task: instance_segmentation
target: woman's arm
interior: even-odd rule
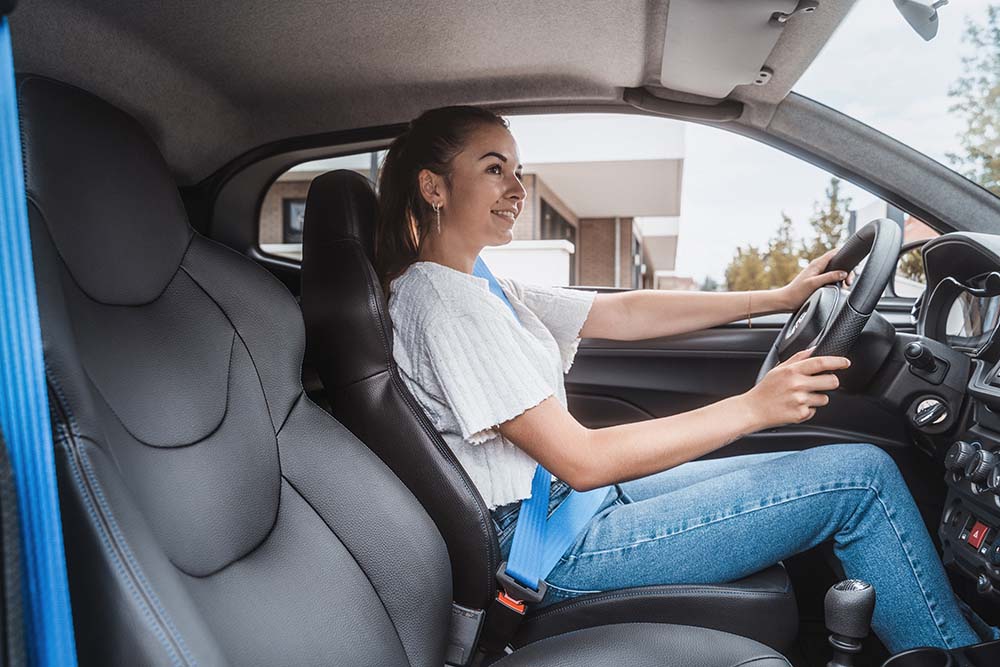
[[[847,367],[850,362],[844,357],[808,357],[812,349],[797,354],[768,373],[762,382],[748,392],[693,411],[667,417],[597,429],[589,429],[581,425],[557,400],[552,397],[499,426],[500,433],[577,491],[588,490],[653,474],[697,458],[754,431],[789,423],[798,423],[813,417],[816,408],[827,404],[830,397],[819,392],[835,389],[840,382],[830,371]]]
[[[640,340],[697,331],[755,315],[796,310],[818,287],[847,277],[843,272],[823,272],[835,251],[831,251],[812,262],[786,286],[778,289],[747,292],[715,292],[643,290],[597,295],[587,319],[580,332],[581,337],[603,338],[617,340]]]

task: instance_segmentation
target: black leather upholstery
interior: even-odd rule
[[[789,663],[761,644],[747,643],[746,639],[698,627],[682,626],[662,626],[651,624],[636,623],[625,625],[612,625],[560,635],[531,645],[494,664],[500,667],[578,667],[584,664],[630,667],[644,667],[651,664],[660,667],[693,667],[709,664],[719,667],[786,667]],[[684,630],[680,632],[662,632],[664,627]]]
[[[409,487],[432,516],[448,546],[453,567],[455,601],[464,606],[481,609],[496,595],[494,574],[499,565],[499,547],[489,512],[474,485],[403,384],[392,358],[392,332],[386,304],[371,262],[375,196],[366,178],[352,171],[335,171],[317,177],[310,186],[305,213],[301,300],[306,329],[308,363],[316,368],[325,387],[335,417],[384,460]]]
[[[779,564],[744,579],[720,585],[675,585],[642,587],[582,596],[541,609],[528,616],[520,627],[514,642],[516,646],[523,646],[539,639],[579,629],[615,623],[643,622],[684,624],[736,633],[783,651],[787,650],[795,640],[798,629],[798,610],[788,575],[783,565]]]
[[[358,439],[304,396],[299,379],[304,340],[300,310],[282,285],[246,258],[190,232],[160,156],[135,121],[79,89],[28,75],[18,82],[28,181],[29,210],[78,654],[83,665],[320,665],[442,667],[451,597],[451,578],[445,545],[423,508],[392,472]],[[755,642],[717,632],[710,638],[719,648],[690,660],[677,640],[691,629],[658,625],[637,637],[630,625],[535,644],[525,658],[504,658],[506,664],[602,666],[615,646],[637,667],[671,664],[722,667],[763,656],[787,664]],[[119,192],[124,202],[142,202],[120,217]],[[122,163],[135,169],[136,179],[120,169]],[[82,207],[75,217],[66,200]]]
[[[350,432],[304,398],[299,378],[304,341],[301,314],[289,293],[265,271],[233,252],[193,234],[186,223],[161,158],[135,121],[83,92],[33,76],[19,81],[32,230],[47,369],[55,420],[60,486],[77,641],[83,664],[276,665],[281,664],[442,665],[446,623],[451,599],[447,552],[432,522],[402,483]],[[167,272],[159,255],[135,261],[132,238],[184,239],[184,250]],[[95,261],[71,260],[76,249],[114,245],[119,231],[128,242],[115,254],[99,251]],[[148,283],[147,266],[167,277],[153,295],[133,293],[134,286]],[[73,218],[62,203],[89,192],[96,196]],[[120,218],[117,191],[145,202]],[[154,168],[161,176],[153,186],[120,170],[120,161],[140,176]],[[421,571],[420,614],[413,614],[413,571]],[[176,243],[161,242],[152,250],[174,258]],[[101,137],[78,142],[87,152],[77,154],[73,137]],[[100,300],[86,287],[104,284]],[[103,272],[116,277],[105,285]]]
[[[371,262],[376,198],[367,179],[355,172],[343,170],[326,173],[313,180],[306,204],[302,274],[302,306],[306,324],[309,362],[314,365],[327,390],[334,415],[382,458],[417,496],[434,519],[451,554],[455,598],[461,605],[483,609],[495,595],[494,574],[499,565],[496,532],[481,498],[455,458],[403,384],[392,356],[392,329],[385,300]],[[560,604],[530,615],[514,644],[519,645],[581,627],[624,621],[694,622],[748,636],[783,651],[794,641],[798,626],[797,606],[786,571],[779,565],[732,584],[713,586],[659,586],[604,593]]]

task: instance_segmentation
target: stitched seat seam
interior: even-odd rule
[[[409,665],[412,667],[412,661],[406,646],[399,634],[395,619],[386,606],[382,596],[367,572],[345,542],[341,540],[334,528],[300,490],[286,477],[282,474],[282,478],[296,494],[312,511],[323,523],[351,557],[358,569],[365,577],[375,594],[388,618]]]
[[[72,475],[107,555],[111,558],[123,582],[132,594],[154,635],[158,638],[174,665],[196,667],[197,663],[142,572],[117,525],[87,458],[77,440],[75,419],[69,410],[57,382],[50,375],[48,379],[52,397],[52,407],[64,419],[68,414],[72,428],[66,431],[60,442],[66,446]]]

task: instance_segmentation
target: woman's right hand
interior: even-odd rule
[[[813,347],[797,353],[769,371],[755,387],[743,395],[760,429],[804,422],[814,416],[817,408],[828,404],[829,396],[821,392],[833,390],[839,386],[839,378],[831,372],[849,367],[850,362],[846,357],[833,356],[811,357]]]

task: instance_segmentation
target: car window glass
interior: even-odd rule
[[[711,127],[646,116],[599,114],[509,116],[510,127],[520,151],[527,197],[510,245],[484,248],[483,257],[496,274],[543,285],[702,290],[768,289],[786,284],[812,259],[843,243],[854,230],[874,219],[887,217],[900,223],[906,241],[938,234],[927,225],[859,188],[797,158],[750,139]],[[382,151],[298,164],[277,179],[264,198],[260,218],[260,250],[292,259],[301,259],[302,214],[310,180],[331,169],[352,169],[375,181]]]
[[[379,151],[312,161],[294,166],[281,175],[269,188],[261,204],[258,228],[260,249],[265,253],[299,261],[303,255],[301,249],[305,207],[309,186],[315,177],[332,170],[347,169],[356,171],[369,178],[374,185],[378,165],[385,151]]]
[[[1000,131],[1000,66],[1000,9],[995,0],[964,0],[939,4],[936,34],[930,42],[922,41],[889,0],[859,0],[797,84],[793,90],[855,118],[946,165],[987,190],[1000,197],[1000,162],[997,158],[997,138]]]

